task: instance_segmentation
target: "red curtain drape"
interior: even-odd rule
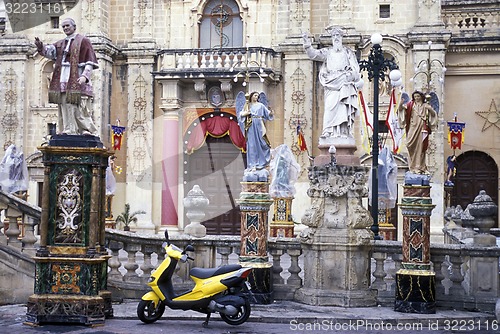
[[[246,142],[244,137],[237,122],[221,116],[216,116],[212,117],[208,117],[199,123],[199,125],[192,128],[191,133],[188,139],[187,148],[188,155],[201,147],[205,143],[205,139],[207,135],[217,138],[220,138],[228,134],[234,145],[243,152],[246,152]]]

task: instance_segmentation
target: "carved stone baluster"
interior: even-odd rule
[[[432,255],[431,259],[434,266],[435,275],[436,295],[436,300],[443,299],[445,296],[446,290],[445,292],[445,287],[443,284],[443,280],[445,279],[445,275],[443,273],[443,264],[446,259],[446,255],[444,253],[440,254],[432,254]]]
[[[22,239],[23,248],[23,252],[24,252],[32,256],[34,256],[36,253],[35,243],[37,242],[37,238],[34,234],[34,226],[39,225],[39,221],[31,216],[27,216],[24,223],[25,229],[24,237]]]
[[[386,253],[376,252],[372,254],[375,261],[375,269],[373,273],[373,275],[375,278],[371,286],[372,288],[377,290],[379,291],[383,291],[387,290],[387,285],[384,279],[387,275],[384,268],[384,264],[386,257]]]
[[[455,300],[463,300],[464,292],[464,288],[462,287],[462,283],[464,279],[461,268],[462,267],[463,259],[460,253],[456,254],[450,254],[449,258],[451,265],[451,270],[449,279],[451,280],[452,284],[449,290],[449,295],[457,298]]]
[[[224,246],[220,246],[218,247],[217,248],[217,253],[220,254],[221,258],[221,265],[227,265],[229,262],[229,256],[231,253],[232,252],[231,247]]]
[[[144,255],[144,261],[140,268],[143,272],[141,279],[142,282],[145,283],[147,282],[151,274],[152,270],[154,267],[151,262],[151,254],[156,251],[155,250],[156,247],[152,245],[149,245],[145,244],[147,245],[142,245],[141,251]]]
[[[214,55],[212,52],[209,57],[208,65],[208,69],[209,68],[213,69],[215,66],[215,60]]]
[[[134,244],[126,243],[124,249],[128,252],[128,257],[127,262],[123,265],[127,272],[124,276],[124,280],[127,282],[132,282],[136,283],[140,282],[140,278],[136,272],[136,270],[139,266],[136,260],[137,259],[136,252],[141,250],[141,244]]]
[[[18,238],[21,232],[18,225],[18,218],[22,216],[22,213],[15,209],[10,206],[6,211],[6,216],[9,222],[9,226],[5,234],[8,238],[7,242],[9,246],[20,248],[22,247],[21,241]]]
[[[281,275],[281,271],[282,273],[283,269],[281,266],[281,257],[284,253],[284,251],[280,249],[272,248],[268,250],[272,256],[273,262],[272,273],[273,271],[273,283],[274,285],[279,284],[284,284],[284,280]]]
[[[206,52],[203,52],[200,57],[200,66],[198,67],[202,68],[202,69],[207,67],[206,64]]]
[[[184,68],[183,59],[183,55],[181,54],[177,54],[177,69],[182,69]]]
[[[224,59],[223,60],[223,67],[226,69],[230,69],[231,65],[230,56],[231,55],[225,52],[223,52],[222,55]]]
[[[199,67],[199,54],[197,52],[193,52],[195,53],[192,53],[193,58],[192,63],[192,68],[194,69],[198,69]]]
[[[111,251],[111,257],[108,261],[108,265],[110,268],[110,270],[108,274],[108,279],[115,280],[123,280],[123,277],[119,270],[120,266],[121,268],[121,263],[119,259],[119,251],[123,248],[123,244],[120,242],[116,242],[118,241],[111,240],[108,247]]]
[[[301,269],[299,265],[299,258],[302,253],[302,249],[288,249],[287,252],[289,254],[291,262],[290,266],[288,269],[290,276],[287,280],[287,284],[288,286],[292,286],[296,288],[298,288],[302,287],[302,280],[299,275],[301,271]]]
[[[390,291],[391,295],[394,295],[396,287],[395,281],[396,279],[396,273],[401,269],[401,265],[403,257],[404,256],[400,253],[393,253],[391,256],[391,257],[394,262],[394,271],[392,274],[392,275],[394,282],[390,287]]]

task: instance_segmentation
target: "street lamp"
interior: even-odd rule
[[[427,58],[420,61],[415,68],[415,75],[409,80],[414,84],[417,77],[423,75],[425,79],[425,83],[422,87],[426,95],[435,89],[434,82],[432,79],[433,76],[437,76],[438,80],[441,84],[444,82],[444,74],[447,70],[443,63],[438,59],[431,59],[431,51],[432,41],[428,41],[428,49]],[[439,67],[441,67],[442,76],[438,71]]]
[[[266,76],[265,72],[262,66],[262,62],[259,62],[255,60],[250,60],[251,55],[250,54],[250,50],[248,44],[246,46],[246,57],[243,55],[241,60],[233,64],[230,69],[230,72],[234,72],[235,68],[238,66],[243,66],[243,69],[233,76],[233,81],[236,83],[239,77],[243,76],[243,80],[242,85],[248,89],[247,84],[249,84],[251,75],[256,75],[259,79],[262,84],[265,81],[264,76]],[[258,68],[258,71],[252,69],[254,68]]]
[[[391,70],[390,77],[392,86],[401,84],[401,73],[398,69],[393,57],[391,60],[385,59],[383,53],[381,45],[383,38],[381,34],[376,33],[371,36],[372,47],[369,54],[368,59],[359,61],[360,69],[368,71],[368,80],[374,82],[374,99],[373,122],[372,158],[372,167],[371,214],[373,218],[373,224],[371,227],[375,240],[380,240],[383,238],[379,235],[378,214],[378,166],[379,144],[378,136],[379,128],[378,122],[379,122],[378,114],[379,100],[379,83],[385,80],[385,72],[389,69]]]

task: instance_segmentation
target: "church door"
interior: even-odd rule
[[[460,205],[464,210],[474,199],[478,195],[480,190],[485,190],[488,195],[492,198],[494,202],[498,205],[498,167],[493,159],[486,153],[478,151],[469,151],[457,156],[456,175],[453,180],[455,185],[452,192],[451,203],[452,206]],[[497,221],[498,224],[498,216]]]
[[[205,144],[200,148],[187,157],[187,161],[184,190],[185,195],[192,189],[194,185],[199,185],[205,195],[210,201],[203,224],[207,229],[207,234],[216,235],[224,234],[227,235],[240,235],[240,213],[238,205],[236,201],[239,197],[241,190],[241,185],[244,169],[244,158],[240,151],[231,141],[228,135],[221,138],[215,138],[207,135]],[[188,224],[190,222],[184,213],[185,220]]]

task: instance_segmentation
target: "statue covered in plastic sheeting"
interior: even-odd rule
[[[271,160],[270,167],[272,180],[270,186],[270,196],[273,198],[289,198],[294,196],[296,191],[294,185],[300,172],[300,166],[297,162],[290,148],[285,143],[277,147],[273,152],[273,159]]]
[[[379,209],[389,209],[394,208],[397,198],[397,165],[391,151],[385,146],[380,153],[378,164],[378,191]],[[369,202],[371,206],[371,188],[370,187]],[[371,174],[370,172],[370,179],[369,183],[371,186]]]
[[[115,177],[113,173],[115,167],[114,162],[116,158],[116,156],[112,156],[108,158],[108,165],[105,172],[105,174],[106,196],[110,196],[115,194],[116,188],[116,181]]]
[[[3,191],[10,193],[14,193],[26,191],[28,190],[28,174],[27,165],[24,158],[24,154],[22,152],[18,152],[15,145],[11,144],[7,149],[3,158],[0,164],[0,185]]]

